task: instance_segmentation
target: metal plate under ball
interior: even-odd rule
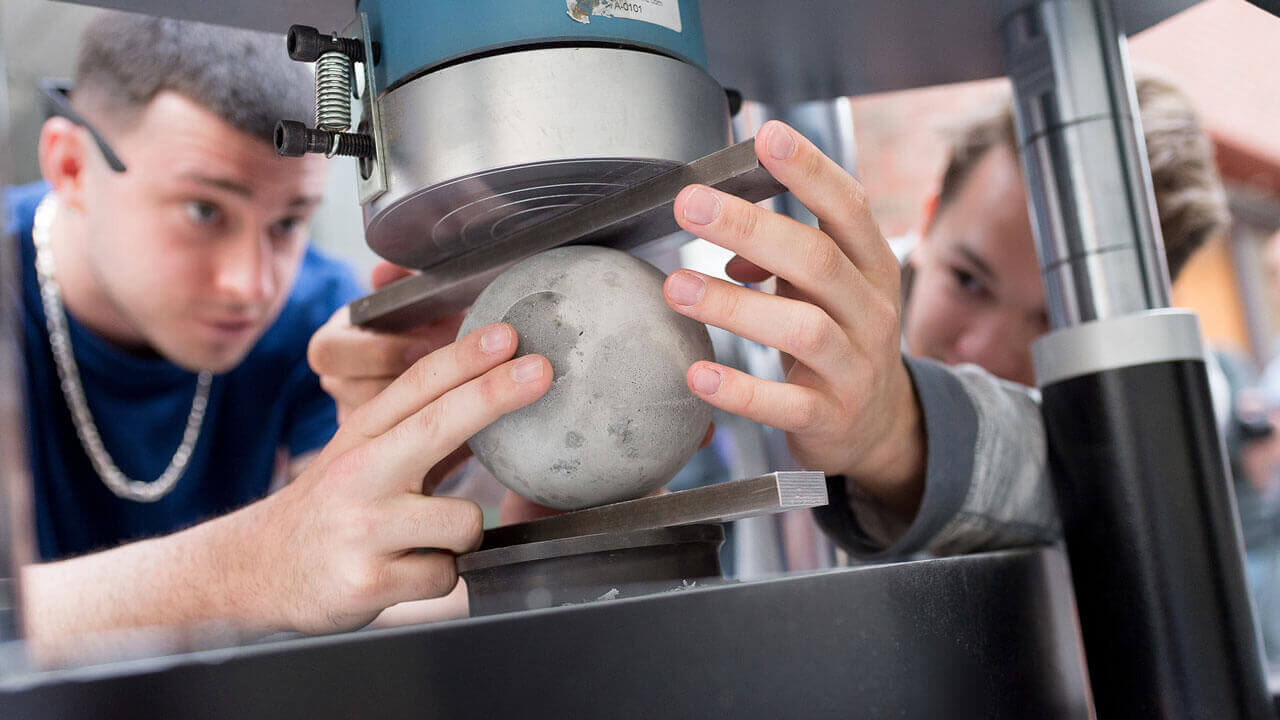
[[[466,582],[471,616],[475,616],[580,603],[683,589],[695,583],[721,579],[719,550],[725,539],[723,527],[717,524],[698,524],[619,533],[606,533],[520,544],[479,551],[458,557],[458,573]]]

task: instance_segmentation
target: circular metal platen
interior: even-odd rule
[[[472,249],[483,248],[498,238],[600,198],[665,171],[676,163],[639,160],[602,159],[598,160],[556,161],[494,170],[438,185],[412,196],[375,218],[369,225],[368,236],[371,247],[388,259],[408,267],[427,267]]]
[[[483,550],[460,556],[457,561],[459,575],[466,581],[471,615],[475,616],[682,589],[699,580],[720,579],[719,549],[724,540],[724,528],[717,524],[701,524],[619,533],[605,533],[514,545]]]
[[[494,239],[562,213],[727,146],[730,140],[728,105],[723,89],[699,67],[661,55],[632,49],[556,47],[513,52],[467,61],[430,73],[388,92],[380,100],[388,191],[366,206],[366,238],[373,251],[402,266],[424,268],[490,244]]]

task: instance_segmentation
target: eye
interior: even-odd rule
[[[951,274],[958,288],[967,293],[977,295],[985,293],[985,286],[975,275],[960,267],[951,267]]]
[[[287,239],[300,232],[305,226],[305,220],[300,217],[287,217],[279,220],[272,224],[269,230],[273,238],[280,239]]]
[[[217,224],[223,216],[222,210],[215,204],[207,201],[199,200],[194,200],[184,203],[184,211],[186,215],[193,223],[203,226],[211,226]]]

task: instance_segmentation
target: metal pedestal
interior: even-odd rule
[[[466,581],[470,613],[473,617],[506,612],[678,590],[722,578],[718,552],[726,537],[721,525],[703,524],[619,533],[607,533],[537,542],[476,552],[458,558],[459,575]]]
[[[826,479],[821,472],[787,471],[589,508],[487,530],[480,550],[458,557],[458,571],[466,582],[472,615],[541,608],[605,597],[612,599],[687,588],[691,583],[721,580],[719,550],[726,537],[721,522],[822,506],[828,503]]]

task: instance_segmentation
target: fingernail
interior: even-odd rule
[[[483,353],[490,354],[498,354],[507,349],[509,338],[509,332],[506,327],[499,325],[495,325],[484,332],[480,340],[480,346]]]
[[[699,302],[704,295],[706,286],[702,278],[695,274],[688,272],[677,272],[672,274],[667,283],[667,296],[678,305],[690,306]]]
[[[433,345],[430,341],[420,341],[408,347],[405,351],[405,358],[407,362],[414,363],[435,349]]]
[[[796,142],[791,130],[780,124],[774,124],[770,130],[767,142],[767,148],[771,156],[780,160],[785,160],[794,154],[796,147]]]
[[[542,362],[539,356],[530,355],[519,359],[511,368],[510,373],[513,380],[518,383],[527,383],[538,379],[542,376],[543,372]]]
[[[693,386],[694,390],[701,394],[708,395],[714,394],[719,390],[722,379],[720,374],[714,370],[705,367],[701,367],[694,373],[693,380]]]
[[[687,196],[684,206],[684,216],[689,222],[699,225],[705,225],[714,221],[719,214],[721,209],[720,199],[707,190],[695,189]]]

